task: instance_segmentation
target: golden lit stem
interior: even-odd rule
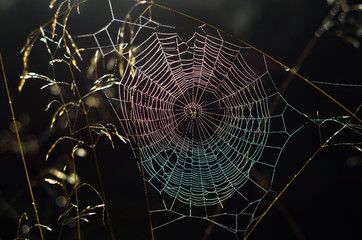
[[[352,120],[352,118],[351,117],[348,124],[344,125],[336,132],[326,141],[324,142],[304,164],[299,170],[293,177],[286,185],[273,201],[269,206],[263,213],[258,220],[253,226],[244,239],[245,240],[248,238],[255,228],[266,214],[277,201],[285,191],[300,174],[317,154],[325,147],[327,147],[328,143],[339,133],[346,128],[346,127]],[[357,109],[356,113],[357,113],[362,105]],[[355,115],[355,113],[352,114]]]
[[[1,53],[0,54],[0,60],[3,73],[4,80],[8,98],[14,126],[20,151],[23,164],[27,180],[28,186],[30,193],[35,214],[39,229],[40,236],[42,240],[44,240],[43,234],[42,232],[41,225],[35,201],[34,195],[32,189],[31,183],[25,159],[24,154],[21,143],[19,133],[17,126],[16,120],[9,90],[6,77],[3,61]]]

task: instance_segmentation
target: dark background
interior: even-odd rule
[[[361,223],[362,155],[355,149],[345,146],[339,146],[322,150],[293,183],[281,198],[282,207],[274,206],[251,235],[249,239],[361,239],[360,227]],[[57,133],[49,133],[49,129],[52,113],[43,111],[52,97],[45,90],[38,90],[42,84],[38,82],[28,83],[21,94],[16,90],[22,70],[22,58],[20,51],[28,34],[51,18],[54,11],[49,11],[47,0],[0,0],[0,49],[3,57],[14,108],[21,127],[21,138],[26,144],[26,158],[42,222],[54,229],[52,233],[48,233],[48,239],[56,238],[59,224],[56,220],[63,210],[54,204],[59,192],[43,182],[48,168],[62,169],[62,152],[54,152],[55,156],[46,162],[45,156],[50,146],[57,138]],[[157,2],[194,16],[234,35],[260,49],[274,58],[289,66],[294,65],[330,9],[326,1],[240,0],[193,1],[185,0],[176,2],[158,1]],[[150,239],[145,196],[143,185],[137,165],[129,147],[116,140],[114,150],[106,140],[101,142],[97,148],[107,197],[115,231],[116,239]],[[0,83],[0,132],[0,239],[15,239],[19,217],[25,212],[29,215],[28,226],[35,223],[24,171],[17,149],[4,83]],[[311,80],[335,83],[347,83],[360,84],[362,74],[361,61],[361,50],[352,46],[336,36],[337,27],[329,31],[320,38],[306,59],[300,71],[302,75]],[[317,109],[322,119],[338,115],[347,115],[339,107],[299,80],[293,80],[293,83],[286,93],[295,104],[315,118]],[[282,175],[281,186],[292,176],[317,148],[319,139],[316,127],[300,133],[299,139],[291,141],[285,151],[285,159],[296,162],[288,172],[288,166],[281,163]],[[188,219],[175,224],[169,229],[156,234],[156,239],[201,239],[207,224]],[[321,87],[353,111],[360,105],[360,87],[339,87],[321,85]],[[84,239],[110,239],[106,229],[100,223],[99,215],[90,219],[91,223],[82,225]],[[87,182],[99,189],[94,162],[84,157],[78,163],[78,172],[83,182]],[[229,232],[218,231],[216,227],[209,239],[235,239]],[[155,20],[181,24],[182,18],[174,14],[174,19],[166,19],[155,11]],[[94,192],[85,190],[80,197],[91,204],[97,201]],[[119,11],[124,14],[132,3],[124,0]],[[334,131],[335,127],[327,125],[322,129],[327,137]],[[361,140],[352,135],[346,134],[339,141]],[[74,239],[75,235],[67,228],[63,239]],[[37,62],[35,57],[31,66],[37,69]],[[341,30],[352,30],[347,26],[341,26]],[[89,22],[97,21],[97,16]]]

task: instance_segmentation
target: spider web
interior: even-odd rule
[[[253,222],[259,218],[269,200],[266,196],[273,194],[272,188],[276,167],[283,149],[288,141],[303,125],[290,127],[285,112],[293,112],[305,122],[306,118],[285,101],[278,91],[271,73],[276,64],[253,49],[235,42],[220,32],[205,25],[196,27],[192,37],[183,38],[175,27],[164,25],[143,16],[138,17],[136,21],[126,21],[116,18],[109,1],[113,19],[99,30],[93,33],[76,36],[74,41],[93,42],[93,46],[84,49],[98,58],[103,59],[99,72],[108,80],[112,79],[110,84],[104,85],[106,90],[115,89],[115,95],[105,91],[126,136],[131,140],[131,144],[135,157],[139,159],[139,168],[144,168],[146,181],[159,198],[158,203],[152,204],[153,230],[158,229],[185,218],[197,218],[209,221],[239,236],[244,235]],[[274,98],[281,98],[277,111],[269,109]],[[118,34],[122,32],[129,41],[122,44]],[[120,61],[125,66],[121,66],[121,76],[116,70]],[[116,60],[121,50],[123,59]],[[214,211],[221,206],[222,212]],[[258,172],[263,172],[263,177],[258,176]],[[120,30],[127,26],[130,30]],[[225,205],[226,201],[234,203]]]
[[[80,35],[73,35],[74,42],[82,52],[82,60],[91,58],[87,77],[95,77],[97,89],[103,89],[121,125],[124,134],[130,140],[134,155],[139,161],[139,168],[145,172],[144,179],[150,187],[150,198],[158,200],[151,203],[153,230],[160,229],[182,219],[202,219],[213,223],[233,233],[239,238],[246,235],[248,229],[259,218],[276,194],[272,188],[276,173],[276,168],[284,148],[292,136],[302,128],[310,119],[290,105],[278,91],[278,87],[273,78],[279,78],[285,70],[261,53],[206,25],[196,26],[191,38],[175,27],[162,24],[142,15],[137,16],[134,21],[118,17],[110,1],[108,1],[108,19],[106,23],[94,32]],[[63,35],[51,37],[53,31],[45,29],[45,38],[56,47],[61,46]],[[280,100],[277,109],[272,105],[276,98]],[[64,26],[57,22],[61,30]]]
[[[119,92],[119,97],[109,99],[115,105],[121,105],[117,114],[127,136],[133,138],[135,154],[139,151],[146,174],[146,180],[162,197],[162,206],[153,213],[170,212],[176,216],[159,226],[164,226],[173,221],[186,217],[198,217],[214,222],[213,207],[217,205],[223,206],[223,202],[231,197],[239,204],[240,208],[234,213],[224,212],[218,216],[219,221],[227,213],[232,225],[228,226],[216,221],[215,223],[235,233],[246,229],[253,220],[257,218],[256,212],[260,203],[271,190],[276,165],[285,144],[294,133],[288,131],[285,122],[284,113],[290,106],[284,102],[282,113],[271,115],[269,111],[270,102],[278,93],[273,85],[265,57],[246,47],[235,45],[224,39],[219,32],[214,35],[208,34],[205,26],[199,27],[191,38],[184,42],[176,33],[162,31],[159,25],[149,37],[141,42],[134,50],[142,49],[135,57],[136,61],[133,66],[128,62]],[[262,184],[250,174],[256,166],[262,167],[268,184]],[[186,208],[179,205],[184,204]]]

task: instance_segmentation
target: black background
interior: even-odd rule
[[[248,239],[361,239],[360,227],[361,223],[362,158],[361,153],[350,147],[340,146],[322,150],[293,183],[280,199],[284,208],[274,206]],[[57,137],[48,133],[52,112],[43,112],[49,101],[49,94],[39,88],[42,84],[38,82],[28,83],[21,94],[16,90],[22,70],[22,58],[20,51],[28,34],[51,18],[53,11],[48,10],[48,2],[43,0],[1,0],[0,5],[0,49],[4,60],[7,77],[17,118],[22,125],[21,138],[29,142],[38,138],[38,147],[27,152],[26,157],[42,223],[51,227],[57,232],[59,224],[56,220],[62,210],[53,205],[58,192],[53,190],[43,182],[46,169],[54,166],[61,170],[62,164],[55,160],[45,161],[46,152]],[[157,1],[157,2],[194,16],[234,35],[260,49],[288,66],[293,66],[318,27],[331,8],[324,1],[278,0],[238,1],[234,0],[192,1],[187,0],[175,2]],[[113,149],[107,141],[102,141],[97,148],[107,197],[109,203],[116,239],[150,239],[146,205],[143,184],[136,162],[129,147],[117,140]],[[11,117],[3,81],[0,85],[0,124],[1,128],[0,163],[0,239],[15,239],[19,216],[25,211],[29,216],[28,226],[35,223],[24,171],[19,154],[14,152],[15,134],[9,130],[11,126]],[[308,56],[300,72],[310,80],[330,82],[359,84],[362,75],[361,60],[361,50],[345,43],[342,39],[337,37],[335,29],[325,34],[317,43]],[[299,80],[294,80],[287,93],[292,102],[315,117],[317,109],[322,119],[338,115],[347,115],[339,107]],[[281,184],[291,177],[318,147],[318,135],[316,127],[308,131],[302,131],[299,140],[291,141],[285,151],[286,162],[296,160],[295,166],[288,172],[287,165],[281,164],[285,179]],[[187,218],[156,235],[156,239],[201,239],[207,223],[203,224]],[[360,103],[360,88],[323,86],[321,87],[353,111]],[[83,239],[110,239],[106,229],[100,223],[100,217],[93,217],[91,223],[82,225]],[[77,164],[80,178],[100,189],[93,160],[81,159]],[[235,239],[232,233],[219,231],[215,230],[208,239]],[[155,11],[155,20],[182,24],[182,17],[174,15],[174,19],[167,18]],[[81,196],[93,203],[94,199],[92,192],[85,192]],[[124,12],[133,4],[125,0],[119,12]],[[63,239],[74,239],[76,234],[65,233]],[[47,239],[53,239],[57,234],[48,232]],[[31,67],[38,68],[35,57]],[[347,134],[341,141],[349,141]],[[328,125],[323,128],[328,136]],[[295,222],[295,228],[291,227],[291,222]],[[97,21],[97,16],[89,22]],[[286,218],[285,213],[293,220]]]

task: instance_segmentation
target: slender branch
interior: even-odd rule
[[[21,155],[22,161],[24,168],[31,197],[34,210],[37,222],[39,227],[39,231],[41,239],[44,240],[43,231],[42,233],[41,225],[38,212],[37,207],[34,196],[28,171],[27,165],[25,159],[23,150],[20,138],[14,111],[10,94],[8,86],[5,72],[4,65],[1,53],[0,51],[0,59],[4,80],[7,94],[10,108],[14,126]]]

